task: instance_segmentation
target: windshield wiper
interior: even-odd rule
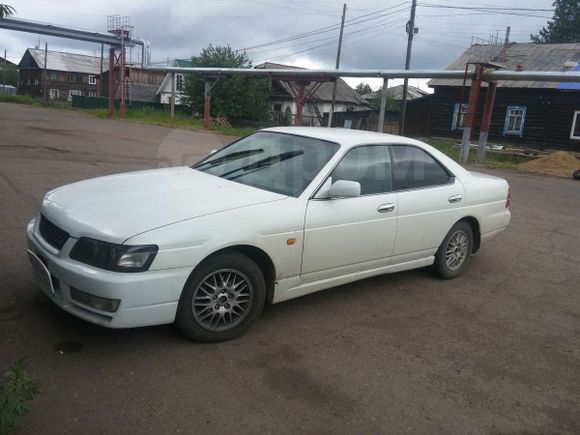
[[[272,165],[304,154],[304,151],[300,150],[297,150],[276,155],[265,158],[266,159],[259,160],[251,164],[232,170],[220,175],[220,177],[225,178],[232,180],[237,178],[248,174],[248,173],[268,167]],[[244,171],[243,173],[232,177],[227,177],[239,171]]]
[[[209,165],[209,167],[213,167],[223,163],[238,159],[243,157],[250,156],[257,154],[263,153],[265,151],[262,149],[256,149],[254,150],[247,150],[235,152],[229,154],[219,158],[205,162],[202,162],[196,165],[192,166],[193,169],[198,169],[205,165]]]

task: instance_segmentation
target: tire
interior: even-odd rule
[[[469,261],[469,257],[473,251],[473,232],[471,227],[466,221],[458,221],[446,235],[435,256],[435,260],[432,269],[435,274],[444,279],[454,279],[461,275],[465,270]],[[448,251],[453,248],[453,253]],[[449,255],[453,255],[452,259]]]
[[[183,333],[192,339],[201,342],[217,342],[229,340],[237,337],[244,333],[260,316],[266,299],[266,288],[262,272],[254,262],[243,254],[233,252],[216,255],[202,262],[191,274],[183,290],[178,306],[176,317],[176,322]]]
[[[580,180],[580,170],[576,170],[573,174],[573,176],[572,174],[573,179],[578,180]]]

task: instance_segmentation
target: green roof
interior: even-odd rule
[[[175,59],[175,63],[177,67],[193,67],[193,65],[191,59]]]

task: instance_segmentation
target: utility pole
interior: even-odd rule
[[[104,45],[102,42],[101,47],[100,68],[100,73],[98,81],[98,89],[97,96],[102,98],[103,94],[102,82],[103,76],[103,70],[104,50]],[[111,80],[112,74],[111,70],[110,72],[109,70],[109,80]]]
[[[3,78],[3,83],[2,94],[5,94],[6,92],[6,78],[7,60],[7,51],[5,48],[4,53],[4,59]]]
[[[341,51],[343,36],[343,32],[344,28],[346,11],[347,6],[344,2],[339,37],[336,59],[335,69],[339,70],[340,62]],[[332,120],[335,107],[335,103],[337,88],[337,84],[338,78],[336,78],[333,84],[332,100],[328,120],[328,127],[332,127]]]
[[[412,0],[412,4],[411,9],[410,18],[406,26],[406,30],[408,34],[408,40],[405,65],[405,71],[410,69],[411,54],[412,50],[412,45],[414,34],[418,32],[418,28],[415,27],[415,17],[417,2],[417,0]],[[407,99],[408,87],[408,78],[405,78],[403,88],[399,126],[399,134],[404,136],[405,120]]]
[[[46,102],[48,101],[48,98],[46,90],[47,90],[47,82],[48,78],[47,71],[47,42],[45,42],[44,64],[43,78],[42,83],[43,101]]]

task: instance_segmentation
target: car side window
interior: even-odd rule
[[[393,159],[393,182],[395,190],[412,189],[447,184],[450,180],[450,174],[443,168],[441,164],[432,157],[426,152],[419,148],[411,146],[397,145],[391,147]]]
[[[391,162],[389,150],[387,146],[379,145],[374,146],[363,146],[355,148],[348,152],[332,172],[331,177],[333,183],[339,180],[346,180],[359,182],[361,186],[361,195],[384,193],[392,191],[392,185]]]

